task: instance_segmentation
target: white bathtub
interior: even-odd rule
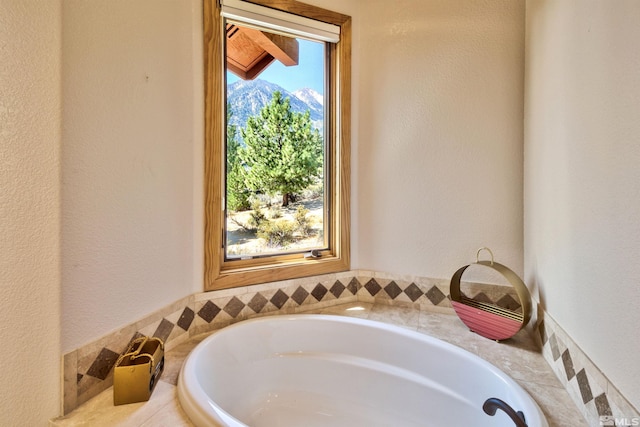
[[[218,331],[200,343],[187,358],[181,370],[178,385],[179,400],[184,410],[196,426],[307,427],[424,427],[463,426],[482,427],[499,426],[512,427],[517,425],[500,409],[491,417],[482,411],[483,403],[489,398],[499,398],[516,410],[523,412],[529,427],[544,427],[548,425],[540,409],[530,396],[506,374],[487,362],[460,348],[423,334],[380,322],[339,316],[309,315],[283,315],[244,321]]]

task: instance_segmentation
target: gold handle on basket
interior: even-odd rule
[[[484,250],[488,251],[491,256],[491,260],[490,264],[493,265],[494,263],[494,256],[491,250],[487,247],[482,247],[477,250],[476,259],[476,263],[480,263],[479,258],[480,252]]]

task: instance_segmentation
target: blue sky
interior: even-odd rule
[[[307,87],[313,89],[323,95],[324,87],[324,43],[313,42],[302,39],[298,39],[299,43],[299,64],[296,66],[286,67],[276,60],[264,71],[256,78],[265,80],[279,85],[290,92]],[[231,84],[238,81],[238,77],[227,71],[227,83]]]

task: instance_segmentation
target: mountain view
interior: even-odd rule
[[[230,120],[230,124],[237,125],[239,129],[244,127],[249,117],[259,114],[260,110],[271,101],[273,92],[280,91],[284,98],[290,97],[290,104],[293,111],[303,113],[309,110],[312,123],[322,134],[324,122],[323,119],[324,112],[323,107],[323,96],[314,90],[309,88],[300,89],[292,93],[288,91],[276,84],[262,80],[257,79],[252,81],[246,81],[240,80],[228,86],[227,91],[227,101],[231,107],[232,115]],[[241,137],[238,131],[238,136]]]

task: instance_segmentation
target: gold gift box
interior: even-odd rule
[[[114,397],[114,405],[119,405],[145,401],[149,400],[151,394],[164,367],[164,344],[161,339],[154,337],[141,337],[132,341],[127,349],[118,359],[114,368],[114,383],[113,387]]]

